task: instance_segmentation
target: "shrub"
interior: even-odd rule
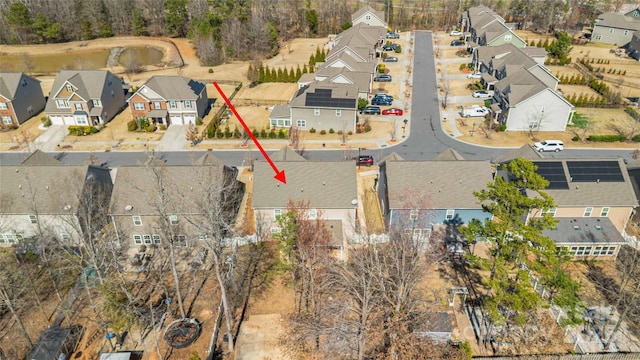
[[[625,107],[625,112],[633,118],[634,120],[639,121],[640,121],[640,113],[632,107],[627,107],[626,109]]]
[[[370,132],[372,129],[370,125],[365,125],[364,131],[366,132]]]
[[[262,128],[264,129],[261,129],[260,133],[260,137],[263,138],[267,138],[267,133],[266,129]]]
[[[221,129],[217,129],[216,132],[216,136],[218,139],[222,139],[224,137],[224,133]]]
[[[331,134],[335,133],[334,129],[332,128],[330,128],[329,131],[330,135]]]
[[[280,129],[280,131],[278,133],[278,138],[281,139],[282,139],[286,138],[287,134],[285,129]]]
[[[351,135],[353,135],[353,133],[354,132],[350,131],[346,134]]]
[[[623,135],[592,135],[587,138],[588,141],[595,142],[622,142],[626,141],[626,137]]]
[[[580,137],[576,135],[570,139],[575,142],[579,141],[580,139]]]
[[[167,126],[164,124],[160,124],[158,127],[158,129],[163,131],[167,129]]]
[[[146,127],[145,126],[145,131],[148,132],[155,132],[157,128],[155,124],[151,124]]]
[[[272,139],[276,138],[277,137],[277,133],[276,133],[275,129],[272,128],[268,135],[269,138]]]
[[[230,130],[229,126],[227,125],[225,128],[224,133],[224,137],[227,138],[231,138],[233,134],[232,133]]]
[[[203,124],[203,121],[201,117],[197,117],[195,122],[196,126],[197,124],[198,126]]]
[[[496,131],[500,132],[504,132],[506,129],[506,124],[501,124],[496,127]]]
[[[242,133],[241,132],[237,127],[238,126],[234,127],[233,136],[234,138],[238,138],[242,137]]]
[[[467,68],[466,67],[467,65],[463,63],[461,65],[460,63],[459,70],[463,70]]]
[[[337,133],[338,135],[342,135],[343,133],[342,129],[341,131],[340,129]]]
[[[635,135],[632,139],[633,142],[640,142],[640,135]]]
[[[41,119],[43,126],[47,127],[51,126],[51,121],[49,117],[45,116],[44,115]]]
[[[383,74],[384,74],[386,69],[386,65],[384,64],[379,64],[377,67],[378,73]]]
[[[92,126],[69,126],[68,129],[68,133],[71,135],[81,136],[86,135],[93,134],[98,132],[98,129]]]
[[[325,135],[326,133],[326,129],[325,131],[324,129],[320,131],[321,136],[322,135]]]
[[[209,72],[210,74],[214,72],[215,71],[211,68],[209,68],[208,70],[208,74]]]
[[[311,133],[316,133],[316,129],[314,128],[312,128],[308,131]]]
[[[128,131],[132,132],[137,130],[137,124],[135,120],[132,120],[127,123],[127,127]]]
[[[396,53],[401,53],[402,49],[401,51],[401,46],[399,45],[398,44],[394,51]]]
[[[207,127],[207,138],[212,138],[216,136],[216,133],[218,125],[218,119],[214,117],[214,118],[209,124]]]

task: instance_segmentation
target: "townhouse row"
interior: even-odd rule
[[[304,204],[307,220],[321,220],[331,235],[328,244],[340,259],[347,248],[367,232],[365,216],[382,216],[387,232],[401,232],[418,240],[443,242],[452,253],[464,251],[467,242],[456,229],[474,219],[488,221],[493,219],[472,193],[481,190],[497,176],[505,176],[498,165],[520,157],[529,159],[537,165],[538,173],[551,182],[546,192],[554,198],[557,207],[553,209],[530,209],[529,217],[541,216],[545,211],[559,220],[556,228],[544,233],[574,257],[615,258],[624,241],[622,234],[638,201],[627,169],[622,159],[547,159],[527,145],[506,155],[494,164],[488,161],[466,161],[454,150],[448,150],[432,160],[408,161],[393,153],[381,161],[376,185],[379,207],[365,208],[358,195],[357,169],[354,161],[308,162],[288,147],[272,154],[273,163],[287,174],[287,185],[273,178],[273,169],[266,162],[258,161],[249,175],[253,190],[247,194],[235,168],[226,165],[208,153],[186,165],[168,165],[156,159],[146,165],[109,168],[101,166],[69,166],[38,150],[18,166],[0,166],[2,209],[0,213],[0,246],[15,246],[31,238],[37,243],[43,237],[53,237],[60,241],[82,245],[90,215],[92,233],[110,225],[117,232],[119,242],[128,246],[152,246],[197,247],[207,237],[212,218],[226,229],[242,223],[242,232],[250,228],[262,238],[280,232],[278,218],[293,204]]]
[[[51,91],[46,98],[39,80],[23,73],[0,73],[0,127],[17,127],[29,119],[43,112],[54,125],[100,126],[106,124],[125,108],[129,108],[132,118],[146,118],[158,125],[182,124],[195,123],[198,117],[202,118],[211,106],[204,83],[181,76],[153,76],[133,93],[130,88],[121,78],[106,70],[62,70],[55,77]]]

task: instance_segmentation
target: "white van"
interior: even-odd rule
[[[555,151],[556,152],[562,151],[564,146],[563,142],[559,140],[545,140],[543,141],[534,143],[534,149],[539,152]]]

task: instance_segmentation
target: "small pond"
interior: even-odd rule
[[[46,54],[28,55],[24,54],[12,55],[0,55],[0,71],[19,71],[37,73],[49,73],[53,74],[63,69],[81,69],[90,70],[106,68],[109,57],[113,49],[93,49],[91,50],[79,50],[50,54]],[[127,64],[127,61],[135,61],[136,67],[158,64],[162,59],[164,54],[160,49],[146,46],[142,47],[128,47],[120,50],[117,64]]]

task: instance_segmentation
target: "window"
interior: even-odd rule
[[[298,121],[297,119],[297,127],[304,128],[306,127],[306,120],[299,119]]]
[[[68,108],[70,107],[68,102],[67,100],[59,99],[57,101],[56,99],[56,104],[57,108]]]
[[[153,244],[159,244],[161,243],[161,239],[160,235],[154,234],[152,236],[152,240]]]
[[[169,102],[169,108],[172,109],[176,109],[177,107],[176,101],[172,101],[174,100],[170,101]]]
[[[629,30],[624,30],[624,31],[623,35],[626,36],[629,34]]]
[[[593,207],[586,207],[583,215],[585,217],[590,217],[593,211]]]
[[[2,123],[6,125],[11,125],[13,124],[13,120],[12,120],[11,116],[2,116]]]
[[[70,235],[67,233],[61,233],[61,237],[63,241],[67,241],[70,240]]]
[[[614,29],[612,28],[610,28],[609,31],[610,34],[613,34],[614,33]]]
[[[320,109],[318,108],[314,108],[314,114],[315,116],[319,116],[320,114]]]
[[[73,92],[73,89],[71,85],[67,84],[66,86],[66,90],[69,92]]]
[[[192,108],[192,104],[190,100],[185,100],[184,103],[186,109],[190,109]]]
[[[172,245],[175,247],[186,247],[187,245],[186,240],[186,236],[184,235],[174,235],[172,238]]]
[[[132,236],[133,238],[134,244],[138,245],[142,245],[142,236],[140,235],[134,235]]]
[[[553,207],[555,208],[550,208],[543,211],[544,213],[549,214],[555,217],[555,216],[557,209],[557,208]]]
[[[154,109],[161,109],[161,103],[158,101],[154,101]]]
[[[447,210],[446,212],[445,219],[448,220],[452,220],[454,218],[455,214],[455,210]]]
[[[595,36],[595,40],[598,41],[602,39],[602,35],[599,34]]]
[[[152,236],[149,234],[144,234],[143,236],[142,234],[144,244],[152,244]]]
[[[178,216],[176,215],[171,215],[169,216],[170,224],[173,225],[177,225],[178,223]]]
[[[134,105],[134,109],[137,110],[145,110],[145,106],[144,103],[140,102],[135,102]]]
[[[1,102],[0,103],[0,110],[4,110],[8,109],[8,107],[7,103]]]
[[[570,254],[573,256],[586,256],[590,255],[592,247],[590,246],[574,246],[570,248]]]
[[[539,121],[537,120],[531,120],[530,122],[529,120],[529,125],[528,125],[530,130],[532,129],[536,129],[538,127],[539,123]]]
[[[511,41],[512,39],[512,35],[508,34],[510,35],[505,35],[504,37],[504,41]]]
[[[601,210],[600,216],[603,217],[607,217],[610,210],[610,208],[608,207],[603,207]]]
[[[16,242],[16,240],[14,234],[5,234],[6,242],[10,244],[15,244]]]
[[[208,239],[208,235],[206,234],[201,234],[198,236],[198,240],[201,241],[206,241]]]
[[[82,103],[74,103],[75,110],[79,111],[83,110]]]
[[[308,212],[308,218],[311,220],[316,220],[317,218],[317,210],[315,209],[309,209]]]
[[[336,115],[334,116],[339,117],[341,116],[341,109],[336,109]]]
[[[280,127],[291,127],[291,120],[289,119],[271,119],[270,122],[271,128]]]
[[[102,106],[101,103],[100,99],[93,99],[92,102],[94,107],[100,107]]]
[[[370,15],[366,15],[365,18],[367,20],[371,20],[371,16]]]
[[[280,216],[282,215],[282,209],[274,209],[274,218],[276,219]]]
[[[410,220],[416,220],[418,216],[418,210],[416,209],[412,209],[410,212]]]
[[[79,116],[75,118],[77,126],[78,125],[88,125],[88,121],[86,117],[82,116]]]
[[[140,216],[138,215],[134,215],[133,217],[132,215],[133,224],[136,226],[140,226],[142,225],[142,221]]]
[[[0,234],[0,244],[5,244],[6,242],[4,234]]]
[[[29,217],[31,224],[36,224],[37,222],[37,217],[34,215],[29,215]]]

